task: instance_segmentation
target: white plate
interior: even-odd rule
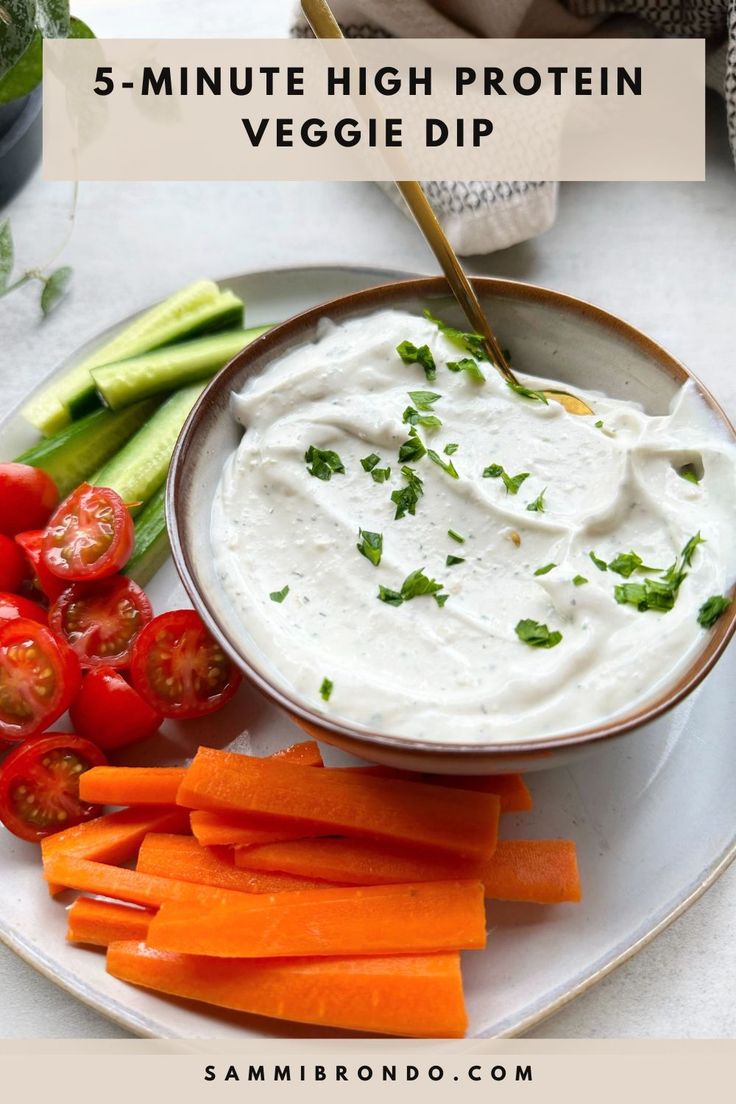
[[[578,846],[585,901],[578,906],[489,905],[489,943],[486,951],[465,954],[463,967],[472,1036],[518,1035],[602,977],[660,931],[710,885],[736,855],[736,827],[732,800],[736,787],[736,746],[732,732],[736,690],[736,652],[732,646],[700,689],[635,740],[599,750],[581,764],[529,777],[535,801],[534,812],[504,817],[503,834],[521,836],[573,836]],[[105,1015],[137,1034],[165,1038],[316,1036],[326,1033],[294,1025],[213,1010],[136,990],[106,975],[102,954],[65,944],[65,909],[47,896],[35,847],[0,834],[0,938],[45,975]],[[245,687],[215,720],[165,726],[159,739],[129,752],[128,763],[178,762],[200,743],[237,746],[263,755],[304,735],[257,693]],[[258,273],[225,282],[246,299],[249,325],[278,320],[325,299],[401,275],[361,269],[317,268]],[[147,588],[157,612],[187,603],[170,561]],[[16,415],[0,426],[0,457],[12,457],[34,438]],[[339,754],[327,747],[327,758],[336,762]]]

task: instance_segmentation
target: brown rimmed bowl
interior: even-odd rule
[[[666,714],[696,687],[721,656],[736,627],[736,601],[707,634],[702,651],[671,685],[626,713],[604,723],[571,732],[511,743],[453,744],[367,731],[344,720],[327,716],[276,686],[265,660],[247,646],[235,610],[215,571],[209,542],[211,506],[224,463],[240,442],[241,430],[230,412],[230,396],[274,361],[315,338],[321,318],[342,321],[388,307],[418,312],[429,306],[432,312],[462,327],[465,323],[442,277],[404,280],[350,294],[300,313],[267,333],[243,350],[208,385],[187,420],[173,456],[166,497],[167,519],[176,568],[194,605],[215,637],[249,680],[312,735],[364,759],[414,770],[467,774],[542,769],[567,763],[615,738],[642,739],[667,725]],[[562,293],[513,281],[477,277],[473,282],[502,342],[513,346],[515,362],[525,373],[562,380],[583,397],[589,389],[641,403],[648,413],[665,414],[677,389],[692,376],[682,364],[640,331],[601,309]],[[695,379],[701,395],[736,442],[734,428],[712,395]]]

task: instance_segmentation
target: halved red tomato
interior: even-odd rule
[[[0,624],[0,738],[8,742],[18,742],[40,733],[67,710],[78,690],[81,676],[78,658],[63,641],[57,639],[49,629],[35,621],[21,618]]]
[[[142,629],[152,619],[152,608],[143,590],[133,581],[120,575],[87,584],[77,583],[65,590],[49,609],[49,625],[56,634],[64,639],[74,651],[83,667],[127,667],[130,661],[133,643]]]
[[[40,605],[20,595],[0,592],[0,623],[15,620],[19,618],[26,618],[46,625],[48,620],[46,610]]]
[[[27,532],[19,533],[15,539],[17,543],[23,551],[33,572],[36,588],[50,601],[56,600],[65,588],[65,584],[55,575],[48,570],[42,558],[42,549],[45,534],[45,530],[32,530]]]
[[[107,760],[102,751],[92,743],[73,734],[51,733],[45,737],[25,743],[13,751],[5,760],[0,771],[0,820],[13,834],[26,841],[37,842],[49,835],[98,816],[102,808],[81,801],[79,795],[79,779],[82,773],[91,767],[105,765]]]
[[[186,718],[201,716],[216,711],[232,697],[240,682],[240,675],[219,645],[207,630],[198,614],[193,609],[167,612],[155,618],[142,630],[134,645],[131,666],[132,684],[151,706],[165,717]]]
[[[59,498],[55,483],[47,473],[40,469],[20,463],[1,463],[0,468],[0,533],[10,536],[28,530],[40,528],[46,524]]]
[[[67,581],[89,581],[113,575],[124,566],[132,553],[134,542],[134,526],[128,509],[118,494],[112,489],[81,484],[55,511],[47,526],[43,544],[43,561],[50,572]]]
[[[7,536],[0,534],[0,591],[18,591],[28,571],[27,563],[23,554],[16,542]]]
[[[83,677],[80,690],[70,709],[70,716],[75,731],[107,751],[113,750],[152,736],[159,728],[163,719],[125,679],[120,672],[110,667],[99,667],[90,671]]]

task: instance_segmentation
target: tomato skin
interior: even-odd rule
[[[84,584],[75,583],[64,591],[49,609],[49,625],[56,634],[67,642],[77,656],[83,668],[129,666],[133,645],[136,637],[153,616],[150,602],[142,589],[130,579],[118,575]]]
[[[48,620],[46,610],[37,603],[20,595],[0,592],[0,624],[4,622],[24,618],[46,625]]]
[[[217,710],[233,696],[241,682],[239,673],[206,628],[196,611],[188,609],[168,612],[154,618],[142,631],[134,644],[130,671],[133,685],[152,708],[169,718],[188,718],[202,716]]]
[[[42,732],[68,709],[79,688],[81,676],[78,659],[65,643],[57,639],[47,627],[31,620],[19,618],[0,623],[0,739],[8,743],[17,743]]]
[[[65,588],[65,584],[48,570],[42,558],[42,547],[45,534],[45,530],[33,530],[17,534],[15,539],[25,555],[34,574],[36,586],[49,601],[53,601],[58,598]]]
[[[81,802],[79,798],[79,777],[86,769],[107,764],[107,760],[102,751],[92,743],[73,734],[51,733],[46,736],[23,744],[10,753],[0,768],[0,820],[8,830],[21,839],[31,842],[39,842],[47,836],[100,815],[102,807]]]
[[[104,578],[117,573],[129,559],[134,547],[134,527],[128,508],[117,493],[112,489],[81,484],[60,504],[47,525],[43,542],[42,557],[45,567],[54,575],[68,583],[78,581],[84,582]]]
[[[150,737],[159,729],[163,719],[125,679],[120,672],[111,667],[98,667],[85,674],[78,694],[70,709],[70,716],[75,731],[107,752]]]
[[[38,529],[45,526],[59,498],[55,483],[47,473],[40,469],[20,463],[1,463],[0,468],[0,533],[11,537],[26,530]]]
[[[12,538],[0,533],[0,591],[8,591],[13,592],[18,591],[27,573],[27,564],[24,556],[18,544]]]

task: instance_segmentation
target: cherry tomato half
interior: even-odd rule
[[[65,590],[65,584],[56,576],[49,571],[42,558],[42,547],[45,534],[45,530],[33,530],[16,535],[15,539],[25,555],[30,565],[34,575],[36,589],[42,593],[49,601],[55,600]]]
[[[80,690],[70,709],[70,715],[75,731],[105,750],[110,751],[152,736],[159,728],[163,719],[125,679],[120,672],[110,667],[98,667],[88,672],[83,678]]]
[[[180,610],[165,613],[153,619],[142,631],[134,644],[131,665],[131,676],[134,686],[150,705],[165,717],[186,718],[201,716],[216,711],[232,697],[240,682],[240,674],[207,630],[198,614],[192,610]]]
[[[134,527],[129,511],[120,496],[112,489],[81,484],[56,510],[47,525],[42,554],[45,565],[53,574],[67,581],[90,581],[115,574],[129,560],[134,544]]]
[[[0,623],[15,620],[19,618],[25,618],[43,624],[47,624],[47,614],[45,609],[37,603],[19,595],[0,592]]]
[[[19,589],[28,571],[26,560],[18,544],[9,537],[0,533],[0,590],[13,592]]]
[[[73,734],[54,733],[42,738],[25,743],[10,753],[0,768],[0,819],[9,831],[23,840],[37,842],[49,835],[98,816],[102,808],[81,801],[79,797],[79,777],[89,768],[106,764],[107,760],[102,751],[92,743]]]
[[[11,537],[26,530],[37,529],[45,526],[59,498],[55,483],[47,473],[40,469],[20,463],[1,463],[0,468],[0,532]]]
[[[52,630],[66,641],[76,654],[83,667],[128,667],[133,644],[141,629],[152,619],[152,608],[144,592],[135,582],[122,576],[115,576],[87,584],[74,584],[63,592],[49,609],[49,624]]]
[[[81,676],[78,659],[63,641],[57,639],[49,629],[35,621],[20,618],[0,624],[0,738],[8,742],[18,742],[40,733],[67,710],[78,690]]]

